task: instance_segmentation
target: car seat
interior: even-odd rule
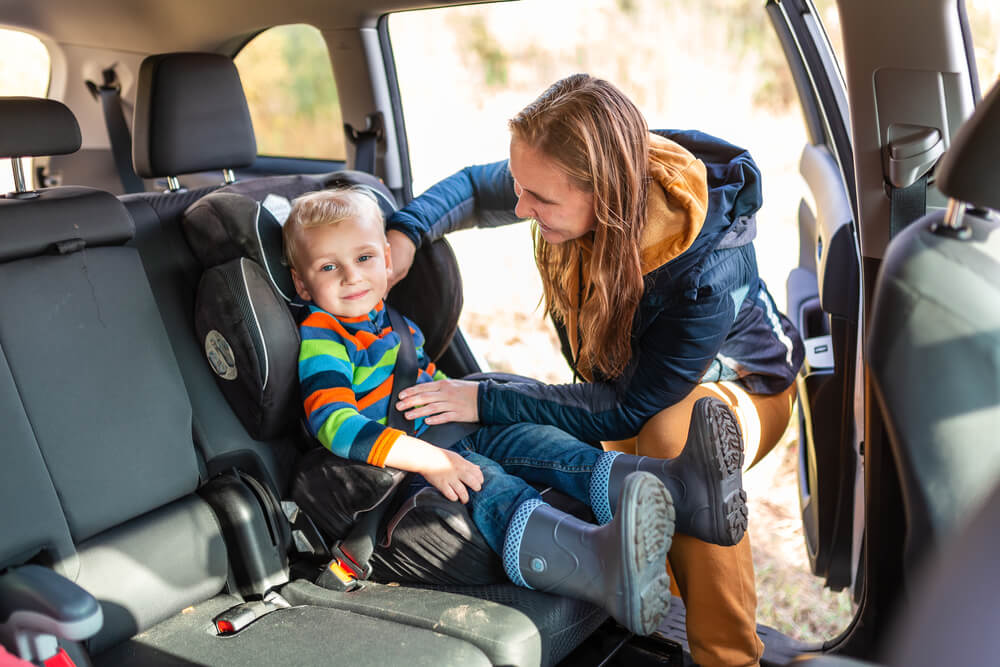
[[[1000,431],[1000,232],[995,211],[1000,210],[1000,179],[997,175],[1000,140],[1000,86],[995,87],[957,132],[936,171],[937,188],[950,198],[947,210],[930,213],[903,230],[889,244],[876,285],[867,349],[877,399],[881,405],[900,479],[907,524],[906,558],[909,570],[929,551],[936,551],[958,528],[1000,478],[1000,451],[994,435]]]

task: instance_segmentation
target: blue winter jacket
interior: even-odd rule
[[[730,380],[739,383],[750,393],[775,394],[785,390],[794,380],[804,357],[803,343],[791,323],[777,309],[758,273],[752,241],[756,233],[755,214],[761,205],[760,172],[747,151],[698,131],[657,131],[697,156],[705,165],[708,193],[706,218],[692,244],[679,255],[645,274],[646,286],[633,323],[631,360],[621,377],[564,385],[483,382],[479,392],[479,420],[489,424],[525,422],[554,425],[588,442],[633,437],[650,417],[684,398],[698,383]],[[388,227],[403,232],[419,246],[426,239],[435,239],[458,228],[499,226],[519,220],[513,213],[517,201],[507,161],[466,168],[435,185],[390,217]],[[572,366],[573,360],[564,343],[564,353]]]

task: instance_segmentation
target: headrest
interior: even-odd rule
[[[183,231],[193,252],[205,269],[242,257],[247,257],[255,261],[264,271],[272,285],[287,302],[296,295],[289,269],[283,263],[282,225],[290,210],[290,203],[283,197],[269,194],[261,203],[241,194],[223,191],[217,191],[204,196],[186,210],[182,219]]]
[[[206,195],[187,208],[182,219],[182,227],[190,247],[204,268],[208,269],[241,257],[248,257],[260,265],[279,294],[288,302],[295,297],[295,292],[289,269],[284,263],[282,227],[291,209],[291,202],[297,196],[326,187],[361,185],[372,192],[387,219],[396,208],[391,191],[375,177],[363,172],[345,170],[323,177],[280,177],[239,182]]]
[[[172,53],[146,57],[139,72],[133,129],[133,161],[137,174],[145,178],[157,178],[206,171],[250,166],[256,158],[256,144],[248,107],[236,66],[229,57],[208,53]]]
[[[998,83],[978,105],[973,113],[957,131],[949,148],[941,160],[936,173],[936,183],[941,192],[954,199],[983,207],[1000,210],[1000,179],[997,175],[997,169],[1000,164],[1000,83]]]
[[[0,97],[0,157],[46,156],[68,154],[77,151],[81,145],[80,128],[72,112],[63,104],[54,100],[24,97]]]
[[[103,191],[84,187],[67,186],[41,190],[36,197],[29,199],[7,198],[0,199],[0,262],[49,253],[66,254],[88,247],[122,244],[132,238],[134,231],[133,221],[120,201],[112,195]]]

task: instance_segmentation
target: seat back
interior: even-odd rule
[[[191,407],[137,251],[126,244],[133,234],[132,220],[120,202],[110,194],[88,188],[62,187],[0,199],[0,344],[0,396],[11,425],[2,451],[4,476],[19,476],[12,487],[20,496],[11,502],[28,509],[23,517],[4,520],[1,567],[31,560],[50,565],[94,595],[104,608],[105,626],[91,644],[95,653],[219,591],[226,582],[228,561],[217,522],[208,504],[192,494],[199,484],[199,468],[191,437]],[[4,137],[77,137],[75,142],[47,147],[50,152],[67,152],[79,145],[77,123],[67,112],[55,127],[53,114],[39,114],[17,102],[1,101],[7,112]],[[0,156],[19,153],[0,139]],[[58,102],[34,101],[48,108]]]
[[[899,471],[908,525],[907,559],[911,565],[957,530],[1000,478],[1000,452],[995,435],[1000,429],[1000,228],[985,208],[1000,209],[1000,87],[995,87],[957,134],[937,170],[937,186],[952,199],[947,211],[930,214],[910,226],[890,242],[877,282],[867,350],[877,396],[881,404]]]

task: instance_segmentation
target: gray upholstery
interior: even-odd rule
[[[218,593],[225,585],[229,562],[216,517],[206,502],[195,496],[188,496],[138,519],[125,523],[79,545],[80,574],[77,582],[99,600],[104,612],[104,624],[99,634],[88,642],[91,652],[96,654],[179,612],[194,602],[207,599]]]
[[[938,166],[936,182],[941,192],[953,198],[980,206],[1000,210],[1000,187],[997,173],[998,159],[1000,155],[1000,83],[997,83],[976,108],[972,116],[965,122],[954,136],[950,147]]]
[[[193,491],[198,483],[198,471],[193,448],[177,445],[191,442],[191,416],[184,388],[136,252],[128,248],[98,248],[61,256],[41,256],[0,264],[0,312],[0,338],[37,439],[62,502],[74,538],[77,542]],[[4,222],[0,207],[0,228]]]
[[[133,126],[133,162],[137,174],[145,178],[164,177],[218,169],[247,167],[256,160],[256,145],[248,107],[236,67],[229,57],[208,53],[172,53],[146,57],[140,68]]]
[[[67,187],[42,190],[38,197],[30,199],[0,198],[0,261],[42,254],[53,250],[54,244],[79,239],[88,247],[122,244],[133,236],[133,223],[126,211],[111,194],[85,187]]]
[[[43,559],[59,563],[65,562],[73,552],[72,540],[54,488],[24,409],[4,354],[0,351],[0,422],[3,426],[4,436],[0,466],[0,494],[4,501],[4,510],[0,515],[0,536],[5,537],[0,543],[0,568],[23,563],[43,552],[47,555]],[[75,572],[64,569],[61,574],[75,576]]]
[[[891,242],[877,284],[869,335],[869,359],[898,462],[910,526],[909,558],[918,557],[923,548],[950,534],[1000,478],[1000,450],[991,439],[1000,431],[1000,231],[995,224],[969,214],[964,217],[972,236],[965,240],[933,231],[942,214],[914,223]]]
[[[196,606],[188,613],[176,616],[101,656],[94,662],[99,667],[173,667],[210,665],[217,667],[336,665],[365,667],[372,665],[419,667],[437,667],[444,665],[483,667],[491,664],[481,651],[463,641],[429,630],[331,608],[301,606],[264,616],[233,637],[220,640],[206,631],[214,615],[230,607],[237,600],[227,596],[220,596]]]
[[[58,155],[72,153],[79,149],[81,144],[80,128],[74,116],[66,106],[54,100],[24,97],[0,97],[0,157],[21,157]]]

